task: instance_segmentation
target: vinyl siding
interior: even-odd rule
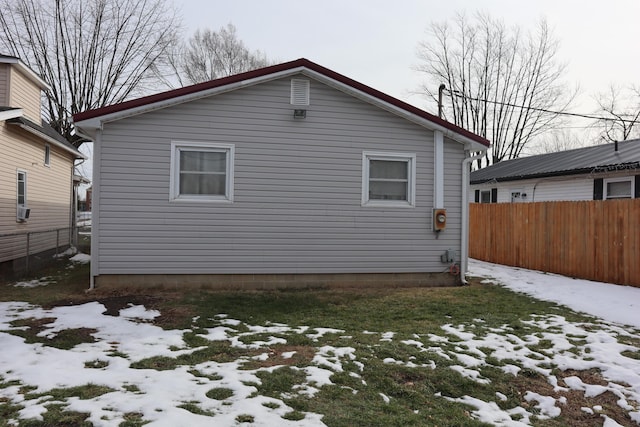
[[[470,202],[475,202],[475,190],[489,190],[492,188],[498,188],[498,203],[506,203],[511,202],[511,191],[517,191],[524,192],[528,196],[522,201],[529,202],[562,201],[570,201],[593,200],[593,188],[594,174],[561,177],[545,178],[533,180],[526,180],[485,184],[472,185],[469,197]],[[612,178],[633,175],[635,171],[623,172],[601,173],[596,176],[599,178]]]
[[[44,166],[44,142],[17,128],[4,122],[0,122],[0,195],[0,236],[0,262],[24,256],[26,248],[26,239],[25,235],[10,237],[6,235],[57,229],[70,227],[71,198],[72,160],[65,152],[52,145],[50,167]],[[18,169],[27,171],[27,206],[32,209],[28,221],[21,223],[16,221],[17,195],[16,173]],[[30,244],[32,253],[56,247],[56,233],[46,233],[32,237]],[[61,233],[61,243],[68,242],[68,234]]]
[[[8,87],[9,79],[8,75],[9,71],[9,64],[0,64],[0,106],[9,106],[9,100]]]
[[[445,139],[445,202],[449,210],[448,228],[436,239],[431,227],[433,200],[433,132],[312,80],[306,119],[293,119],[293,108],[290,104],[290,81],[289,77],[106,124],[101,137],[100,162],[93,170],[100,173],[99,207],[98,232],[99,263],[96,274],[198,274],[299,273],[440,272],[447,268],[440,263],[440,254],[449,248],[459,249],[460,241],[460,180],[463,152],[460,144]],[[198,202],[169,202],[170,145],[173,140],[235,144],[234,203]],[[363,151],[386,151],[416,154],[416,204],[414,208],[361,206]]]
[[[41,124],[41,89],[31,81],[22,73],[14,67],[11,67],[10,84],[10,93],[9,106],[17,108],[22,108],[26,117],[36,123]]]

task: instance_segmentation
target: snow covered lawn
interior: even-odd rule
[[[472,273],[544,299],[573,304],[575,309],[611,319],[592,318],[488,284],[461,288],[383,291],[368,293],[307,291],[303,292],[206,294],[195,295],[188,301],[193,310],[182,327],[167,326],[162,311],[175,314],[188,309],[164,304],[160,310],[142,305],[137,297],[115,309],[109,298],[75,305],[48,308],[17,301],[0,302],[0,419],[0,425],[16,426],[37,420],[53,425],[69,419],[99,426],[207,426],[425,425],[477,425],[516,426],[541,425],[556,419],[561,425],[611,426],[640,424],[640,334],[637,315],[621,313],[639,301],[640,290],[597,284],[473,261]],[[606,300],[619,292],[624,294],[617,307]]]

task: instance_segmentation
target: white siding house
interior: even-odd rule
[[[468,201],[479,203],[497,203],[596,200],[618,198],[640,198],[640,140],[625,141],[504,161],[471,173],[471,190]]]
[[[468,152],[487,149],[488,141],[438,118],[305,59],[302,59],[74,115],[76,128],[94,141],[92,286],[143,285],[245,287],[435,284],[449,284],[461,281],[449,273],[452,264],[459,262],[463,240],[463,172]],[[434,208],[447,209],[443,231],[433,231]],[[456,257],[442,261],[447,251]]]

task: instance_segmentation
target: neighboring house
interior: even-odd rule
[[[0,272],[14,272],[21,269],[29,245],[29,254],[38,254],[70,243],[74,217],[73,182],[74,161],[85,157],[41,119],[41,92],[48,89],[47,84],[37,75],[17,58],[0,54]]]
[[[504,161],[471,173],[471,184],[470,201],[480,203],[526,202],[592,200],[623,198],[640,198],[640,139],[593,146],[560,152],[533,156]]]
[[[465,218],[469,152],[487,149],[488,141],[421,110],[307,60],[301,59],[74,115],[76,129],[94,141],[92,217],[92,286],[145,285],[236,287],[431,285],[460,283],[457,259],[461,253],[464,272]],[[436,212],[442,231],[434,231],[434,209],[444,209]]]

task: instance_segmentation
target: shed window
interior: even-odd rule
[[[633,188],[633,182],[632,178],[624,178],[620,179],[604,179],[605,199],[611,199],[632,198],[634,193]]]
[[[395,153],[385,153],[363,152],[363,182],[362,205],[407,206],[414,206],[415,192],[415,154]]]
[[[233,167],[234,145],[209,144],[205,143],[173,142],[172,146],[171,169],[171,200],[212,201],[218,200],[227,201],[233,201]]]

